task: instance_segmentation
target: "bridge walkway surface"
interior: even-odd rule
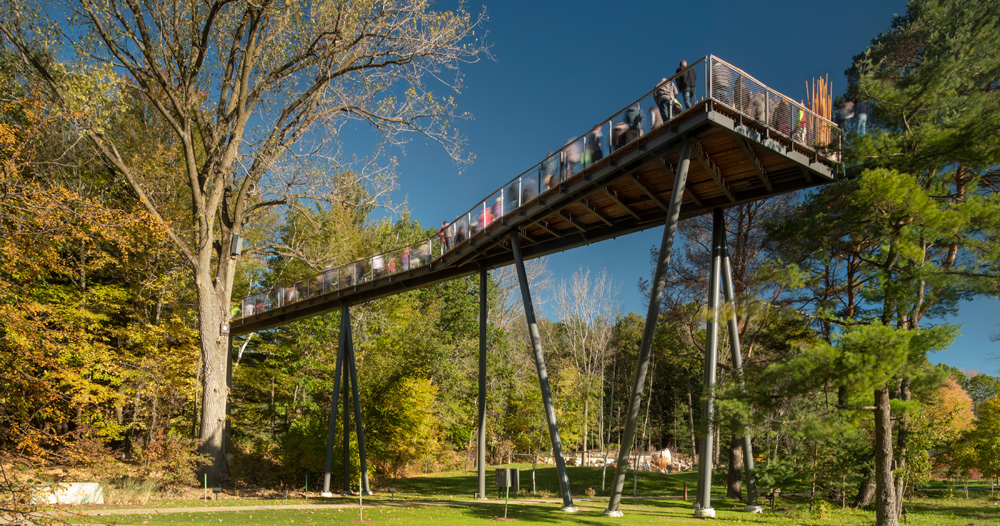
[[[478,446],[478,498],[485,498],[486,270],[512,264],[517,270],[554,458],[559,475],[563,511],[575,511],[523,261],[661,225],[665,227],[651,288],[651,294],[610,498],[606,516],[621,516],[619,506],[662,294],[678,221],[711,212],[713,216],[713,236],[706,335],[705,391],[712,393],[716,378],[720,288],[727,302],[734,301],[723,209],[834,181],[840,170],[840,130],[830,121],[770,88],[728,63],[709,55],[688,66],[698,74],[703,98],[686,109],[673,102],[676,75],[504,185],[426,240],[338,267],[328,267],[314,277],[243,298],[240,316],[231,323],[230,346],[233,336],[273,328],[314,315],[340,310],[342,318],[329,431],[323,495],[330,495],[332,444],[343,370],[344,444],[348,443],[349,384],[356,413],[361,413],[349,310],[352,305],[479,272],[480,276],[480,326]],[[715,517],[710,498],[712,457],[704,454],[700,460],[695,517]],[[746,511],[758,511],[751,440],[748,429],[743,444],[749,502]],[[742,365],[735,309],[730,309],[729,327],[732,366],[742,387]],[[714,398],[710,396],[703,402],[703,452],[713,445]],[[356,418],[363,493],[368,490],[363,427]],[[350,492],[348,446],[344,447],[344,492]]]

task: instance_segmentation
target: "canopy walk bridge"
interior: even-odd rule
[[[359,412],[349,312],[349,306],[425,286],[511,264],[517,265],[556,462],[559,469],[565,510],[574,510],[541,350],[522,261],[663,225],[664,233],[630,404],[638,406],[665,274],[677,221],[711,212],[715,213],[715,237],[709,309],[716,312],[721,278],[727,302],[732,300],[722,209],[834,181],[840,169],[840,133],[835,124],[718,58],[709,55],[688,66],[697,74],[699,100],[687,108],[658,96],[655,89],[629,105],[502,186],[428,239],[362,260],[324,269],[316,276],[244,298],[239,316],[230,323],[230,336],[273,328],[293,321],[337,310],[342,312],[341,346],[337,362],[337,383],[344,369],[344,435],[346,441],[348,368],[354,388],[354,409]],[[485,364],[485,282],[482,278],[480,363],[479,498],[485,498],[484,452]],[[607,514],[616,516],[635,422],[630,410]],[[714,516],[710,501],[711,455],[705,455],[700,470],[697,516]],[[718,319],[709,323],[705,381],[711,386],[714,378]],[[330,463],[339,384],[335,386],[324,491],[329,492]],[[362,464],[364,460],[363,428],[356,420]],[[752,468],[748,463],[748,492],[753,489]],[[714,410],[710,399],[704,413],[710,420]],[[744,459],[753,459],[747,436]]]

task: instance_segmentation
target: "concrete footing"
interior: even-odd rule
[[[695,518],[715,518],[716,514],[714,508],[699,508],[695,510]]]

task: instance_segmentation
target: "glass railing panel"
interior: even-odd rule
[[[405,246],[400,251],[400,272],[407,272],[413,268],[419,266],[419,264],[415,264],[414,249],[412,246]]]
[[[338,289],[346,289],[353,286],[355,282],[355,272],[356,270],[354,262],[344,265],[338,268]]]
[[[353,263],[352,275],[353,285],[361,284],[370,281],[370,262],[366,260],[358,260]]]
[[[294,286],[296,290],[296,301],[300,301],[308,299],[313,296],[312,291],[310,286],[311,280],[307,279],[303,279],[296,282]]]
[[[584,144],[582,162],[582,167],[586,168],[604,158],[609,150],[609,137],[608,130],[610,130],[609,123],[605,123],[596,126],[583,137]]]
[[[515,212],[520,207],[521,201],[521,180],[519,176],[503,188],[504,209],[505,215]]]
[[[500,219],[504,217],[508,211],[507,204],[504,199],[505,189],[502,188],[490,195],[486,200],[487,206],[491,208],[491,212],[493,216],[493,222],[490,226],[498,224]]]
[[[539,196],[539,180],[537,168],[522,176],[520,181],[521,193],[520,197],[521,207],[530,205],[533,200]]]
[[[564,181],[572,178],[579,174],[584,169],[584,154],[586,147],[586,135],[571,141],[565,145],[561,151],[562,163],[562,178]]]
[[[639,138],[642,133],[643,119],[644,121],[642,105],[637,101],[629,106],[624,110],[615,115],[611,121],[611,135],[612,151],[616,151],[627,144]]]
[[[641,120],[639,124],[639,132],[638,136],[640,137],[651,131],[653,127],[662,124],[663,120],[658,106],[655,100],[654,94],[649,94],[637,101],[640,111]],[[669,112],[668,117],[672,114]]]
[[[492,223],[493,217],[492,212],[492,208],[487,205],[486,201],[482,201],[469,211],[470,223],[470,231],[472,235],[478,235],[488,224]]]
[[[256,310],[256,304],[257,300],[256,296],[251,296],[243,299],[241,306],[241,317],[244,318],[255,315]]]
[[[469,234],[469,222],[468,213],[459,218],[455,223],[453,239],[453,245],[456,246],[468,240]],[[454,247],[447,247],[446,250],[449,250]]]
[[[389,276],[394,275],[400,271],[399,250],[391,250],[384,253],[385,265],[383,273],[383,276]]]
[[[540,185],[539,195],[557,188],[560,182],[560,151],[550,152],[542,162],[538,166],[538,178]]]
[[[326,266],[319,276],[320,290],[322,295],[332,291],[337,286],[337,269],[331,266]]]

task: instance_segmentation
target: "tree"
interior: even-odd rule
[[[994,398],[980,405],[980,414],[975,424],[975,428],[970,434],[970,440],[976,452],[977,464],[978,469],[985,475],[996,477],[1000,477],[1000,398]]]
[[[604,375],[612,332],[619,308],[616,300],[619,288],[604,270],[591,281],[590,270],[580,269],[573,274],[568,282],[561,282],[555,294],[558,311],[561,316],[560,326],[564,345],[571,361],[580,376],[578,384],[582,403],[582,450],[586,458],[589,446],[590,405],[593,399],[603,392]],[[603,425],[600,434],[603,440]]]
[[[452,157],[459,161],[461,140],[450,126],[456,114],[453,98],[435,98],[424,81],[443,80],[447,88],[459,87],[458,65],[477,58],[484,50],[472,33],[484,18],[473,18],[460,7],[454,12],[432,12],[427,1],[342,2],[317,0],[308,3],[211,1],[180,4],[155,0],[98,2],[65,0],[58,7],[47,2],[4,4],[0,13],[0,32],[44,80],[51,98],[62,106],[84,103],[102,109],[97,118],[76,120],[77,129],[125,180],[126,184],[183,256],[197,289],[201,351],[205,367],[201,427],[201,450],[212,458],[210,473],[215,482],[227,472],[223,440],[226,401],[227,339],[224,328],[229,318],[238,256],[230,257],[232,240],[295,200],[328,201],[336,198],[336,188],[321,170],[308,170],[302,160],[321,156],[334,161],[344,122],[353,119],[370,125],[381,144],[401,145],[411,131],[441,143]],[[170,132],[165,148],[177,152],[177,164],[166,170],[151,170],[143,161],[148,152],[142,148],[125,148],[127,131],[106,126],[120,99],[118,87],[133,90]],[[363,171],[373,195],[382,195],[391,181],[385,168],[372,163]],[[164,184],[186,192],[182,214],[173,215],[155,189]],[[79,81],[86,72],[99,72],[106,81],[90,91],[102,96],[80,97]],[[80,62],[64,65],[44,57],[73,57]],[[332,144],[312,133],[321,127]],[[244,255],[264,252],[267,242]],[[287,249],[274,242],[269,250]]]
[[[926,352],[948,346],[951,331],[945,327],[929,328],[920,325],[923,318],[953,311],[958,299],[977,293],[993,293],[997,269],[995,263],[1000,244],[994,216],[1000,212],[994,193],[998,176],[995,168],[1000,162],[1000,140],[993,131],[1000,125],[1000,102],[996,95],[1000,73],[1000,58],[990,50],[1000,45],[995,26],[1000,6],[919,0],[909,3],[907,15],[896,19],[889,31],[875,39],[867,51],[855,58],[850,75],[850,95],[873,101],[878,128],[864,137],[855,137],[847,159],[860,164],[857,177],[819,191],[785,223],[805,248],[799,252],[814,263],[840,259],[853,275],[850,282],[862,287],[844,289],[846,294],[859,294],[851,312],[835,321],[844,332],[841,355],[849,370],[868,359],[861,355],[875,352],[883,359],[857,376],[842,376],[841,386],[872,386],[874,396],[877,523],[881,526],[897,525],[904,478],[893,475],[904,473],[908,424],[905,404],[899,406],[896,452],[894,448],[890,397],[910,400],[910,386],[927,371]]]
[[[792,202],[792,196],[783,195],[726,209],[726,235],[733,278],[734,302],[724,307],[728,312],[719,318],[724,318],[735,310],[737,316],[744,368],[752,366],[753,361],[767,361],[767,349],[758,345],[762,332],[777,309],[786,284],[773,278],[768,263],[770,248],[764,226],[780,217]],[[709,214],[680,223],[681,232],[687,241],[683,256],[675,259],[671,266],[674,272],[668,277],[671,293],[664,295],[665,317],[672,322],[665,326],[678,341],[686,342],[688,349],[700,350],[698,360],[703,362],[705,339],[705,304],[708,287],[708,272],[711,262],[712,219]],[[736,389],[730,389],[733,403],[720,407],[720,416],[714,425],[723,424],[729,434],[727,482],[727,496],[740,499],[742,488],[741,477],[743,436],[746,430],[743,418],[751,412],[737,409],[745,397]],[[732,373],[728,328],[723,322],[719,364],[719,384],[736,383],[736,377]],[[666,356],[675,366],[667,365],[664,371],[678,371],[678,365],[690,370],[690,360],[685,361],[684,350]]]
[[[966,383],[965,387],[972,399],[974,411],[978,411],[979,406],[983,403],[994,398],[1000,397],[1000,380],[995,376],[988,375],[983,373],[975,374],[970,373],[970,377]]]

